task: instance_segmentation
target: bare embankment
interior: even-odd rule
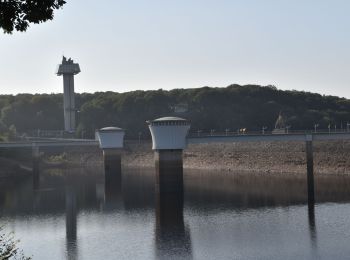
[[[203,144],[189,145],[183,154],[184,162],[184,167],[188,169],[199,169],[241,172],[270,173],[283,173],[302,174],[306,172],[305,147],[305,143],[301,142],[256,142],[254,143],[231,143]],[[350,141],[326,141],[322,142],[314,142],[314,169],[316,174],[350,174]],[[103,161],[102,151],[97,147],[89,148],[68,148],[62,153],[58,155],[50,155],[45,151],[43,153],[41,167],[48,168],[96,167],[94,166],[103,167]],[[154,167],[154,155],[152,150],[150,141],[142,143],[127,141],[122,156],[122,165],[129,167]],[[18,165],[8,159],[3,159],[0,163],[0,175],[6,171],[7,175],[12,171],[18,171]]]
[[[184,167],[194,169],[210,169],[241,172],[245,171],[261,173],[265,172],[278,173],[306,173],[306,167],[305,142],[253,142],[251,143],[238,143],[204,144],[189,145],[184,152]],[[314,142],[314,165],[315,173],[324,174],[350,174],[350,141],[325,141],[323,142]],[[129,166],[153,167],[153,153],[151,150],[151,142],[142,144],[130,143],[127,144],[123,159],[123,163]]]

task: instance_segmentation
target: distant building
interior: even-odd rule
[[[177,104],[171,107],[172,110],[176,113],[186,113],[188,110],[188,104],[186,103],[180,103],[178,104]]]

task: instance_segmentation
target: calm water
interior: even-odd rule
[[[286,176],[272,177],[265,174],[236,174],[220,172],[184,171],[184,200],[171,196],[159,198],[154,190],[154,170],[124,169],[122,185],[115,183],[105,186],[102,172],[91,170],[89,172],[58,170],[43,173],[39,187],[33,187],[32,180],[20,183],[1,183],[0,188],[0,222],[5,225],[6,231],[14,231],[16,238],[21,239],[20,246],[27,255],[32,255],[34,259],[210,259],[350,259],[350,177],[316,177],[316,205],[307,205],[306,178]]]

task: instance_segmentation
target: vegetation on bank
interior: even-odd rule
[[[112,92],[101,92],[76,94],[77,120],[77,136],[88,138],[94,137],[95,129],[107,126],[117,126],[127,129],[128,137],[137,138],[140,132],[142,136],[149,135],[145,121],[163,116],[176,115],[192,120],[192,131],[196,132],[198,129],[209,132],[213,128],[216,132],[228,129],[235,131],[240,128],[245,128],[249,131],[259,131],[264,126],[272,130],[278,115],[281,111],[287,123],[292,130],[305,129],[313,129],[315,124],[320,128],[327,129],[328,126],[340,128],[346,128],[346,124],[350,119],[350,100],[342,98],[292,90],[288,91],[278,90],[275,86],[242,85],[231,85],[225,88],[215,88],[207,87],[192,89],[184,89],[144,91],[134,91],[122,93]],[[63,99],[62,94],[20,94],[16,95],[0,95],[0,136],[4,139],[11,139],[14,132],[30,134],[38,129],[53,130],[63,129]]]
[[[0,260],[14,259],[23,260],[29,260],[32,258],[24,256],[22,251],[17,247],[17,245],[19,241],[14,239],[14,238],[13,234],[4,234],[2,233],[2,229],[0,226]]]

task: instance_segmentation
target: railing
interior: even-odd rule
[[[317,129],[316,131],[314,130],[285,130],[285,132],[278,132],[263,130],[265,131],[259,130],[261,131],[238,131],[240,130],[234,131],[222,131],[218,132],[214,131],[190,131],[188,135],[189,138],[201,137],[220,136],[241,136],[248,135],[252,136],[261,135],[265,135],[292,134],[296,135],[298,134],[302,135],[309,134],[333,134],[346,133],[350,133],[347,129]]]
[[[39,129],[30,131],[26,134],[23,135],[27,136],[32,137],[51,138],[63,138],[65,133],[65,131],[61,130],[44,130]]]

